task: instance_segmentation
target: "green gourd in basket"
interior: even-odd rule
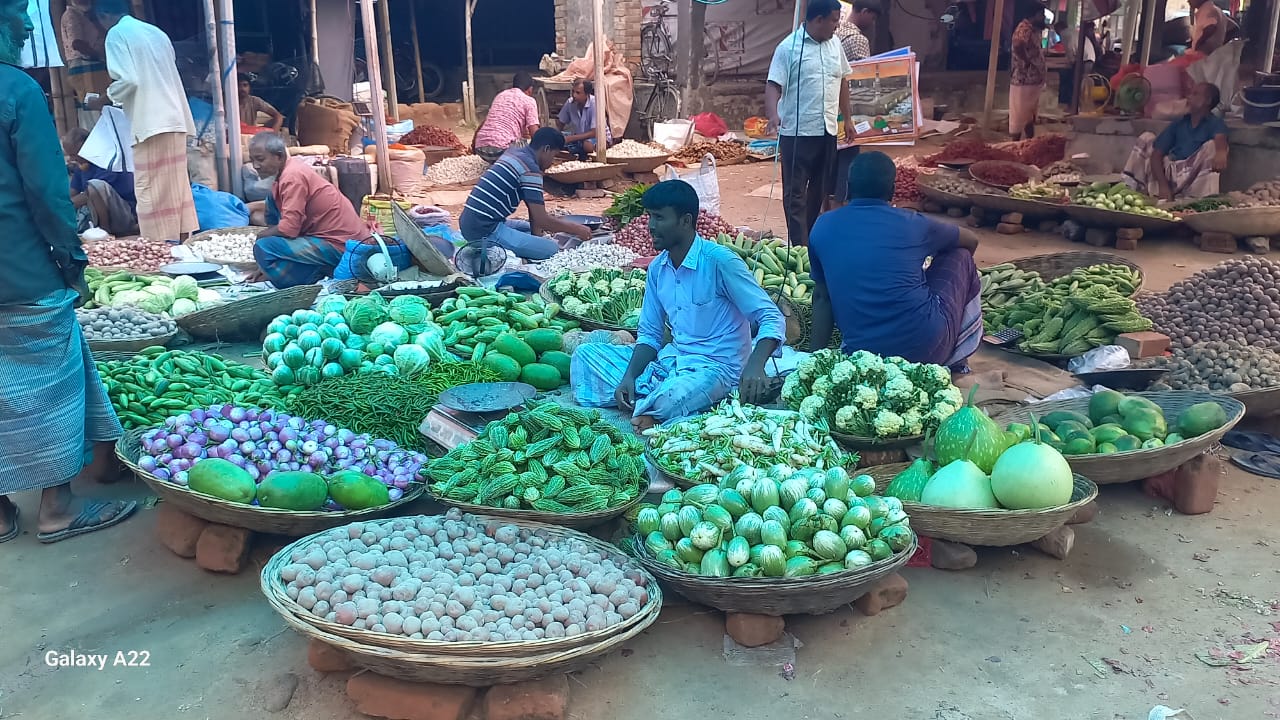
[[[961,458],[967,458],[984,473],[990,473],[1000,455],[1012,444],[1013,438],[1003,430],[979,408],[974,405],[973,400],[978,388],[976,383],[971,390],[965,404],[940,424],[933,444],[938,466],[944,467]]]

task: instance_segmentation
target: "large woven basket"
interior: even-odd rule
[[[1026,257],[1009,262],[1020,270],[1037,272],[1045,283],[1070,274],[1075,269],[1109,264],[1125,266],[1134,271],[1140,280],[1134,294],[1140,289],[1145,276],[1139,265],[1121,256],[1111,253],[1096,251],[1079,251],[1044,254]]]
[[[518,522],[505,518],[481,515],[474,515],[479,520],[492,520],[526,529],[539,530],[554,538],[568,538],[580,541],[592,550],[612,560],[622,568],[633,568],[640,572],[649,595],[648,603],[635,615],[614,626],[569,637],[517,642],[449,642],[410,638],[358,629],[325,620],[312,614],[287,595],[285,582],[281,579],[281,570],[292,562],[291,556],[294,549],[317,540],[315,536],[304,537],[278,551],[265,565],[261,574],[261,587],[269,602],[286,619],[291,617],[317,630],[364,645],[415,654],[439,661],[454,660],[463,663],[482,661],[504,661],[521,658],[532,658],[589,647],[622,635],[629,637],[653,622],[661,611],[662,597],[657,582],[614,546],[591,536],[566,528],[535,522]]]
[[[635,174],[652,172],[657,168],[666,163],[670,159],[670,154],[663,154],[645,157],[625,158],[609,157],[607,161],[612,164],[616,164],[622,166],[624,172]]]
[[[1182,216],[1182,222],[1196,233],[1225,233],[1239,237],[1272,236],[1280,235],[1280,207],[1253,207],[1249,208],[1232,208],[1200,213],[1193,213]]]
[[[426,494],[441,505],[458,508],[467,513],[492,515],[520,523],[535,522],[581,530],[597,527],[623,515],[642,502],[644,498],[643,492],[624,505],[588,513],[555,513],[524,509],[512,510],[455,501],[435,495],[428,490]]]
[[[829,431],[830,437],[843,449],[853,451],[881,451],[907,448],[923,441],[924,436],[920,435],[888,439],[882,439],[849,435],[835,431]]]
[[[152,346],[166,346],[174,340],[178,334],[176,330],[164,335],[130,339],[114,340],[94,340],[88,341],[90,350],[96,352],[108,352],[133,353]]]
[[[1108,454],[1071,455],[1065,456],[1073,471],[1101,485],[1129,482],[1154,476],[1176,468],[1207,450],[1216,443],[1244,417],[1245,407],[1239,400],[1223,395],[1192,391],[1160,391],[1128,394],[1146,398],[1162,408],[1167,423],[1171,425],[1182,411],[1200,402],[1217,402],[1226,412],[1227,422],[1221,427],[1209,433],[1163,447]],[[1039,418],[1053,411],[1072,411],[1087,415],[1089,397],[1038,403],[1011,409],[993,419],[1002,426],[1016,422],[1029,422],[1033,411]]]
[[[177,317],[178,325],[196,338],[207,340],[257,340],[270,321],[279,315],[291,313],[299,309],[308,308],[314,303],[321,289],[319,285],[303,285],[285,289],[254,294],[227,303]]]
[[[700,576],[677,570],[654,559],[644,547],[643,540],[636,543],[639,562],[663,583],[690,600],[722,611],[777,616],[800,614],[819,615],[834,611],[856,600],[870,590],[874,583],[902,568],[916,552],[916,544],[892,557],[855,570],[794,578],[754,577],[742,578],[721,578]]]
[[[1179,221],[1167,219],[1073,204],[1063,205],[1063,210],[1067,217],[1089,227],[1116,229],[1125,228],[1139,228],[1152,233],[1171,233],[1183,227]]]
[[[141,431],[125,433],[116,446],[116,456],[130,470],[141,479],[163,500],[191,515],[213,522],[263,533],[296,536],[310,534],[355,521],[384,517],[418,499],[423,493],[423,485],[415,485],[406,490],[401,499],[380,507],[357,511],[289,511],[231,502],[197,492],[157,477],[139,467]]]
[[[561,307],[560,314],[579,323],[582,329],[586,331],[598,330],[615,331],[625,331],[634,335],[637,328],[629,328],[609,324],[582,316],[565,310]],[[539,296],[548,303],[561,303],[549,287],[551,280],[546,280],[539,288]]]
[[[1280,386],[1234,393],[1230,393],[1231,397],[1241,402],[1245,407],[1247,416],[1257,419],[1271,416],[1280,411]]]
[[[621,165],[605,164],[600,167],[582,169],[565,172],[556,172],[555,165],[544,172],[544,176],[557,182],[568,185],[590,182],[597,182],[606,180],[620,176],[624,169]]]
[[[907,514],[912,528],[923,536],[973,545],[1001,547],[1021,544],[1033,541],[1066,524],[1079,508],[1096,498],[1098,493],[1098,485],[1077,473],[1074,478],[1074,486],[1070,503],[1061,506],[1034,510],[988,510],[944,508],[912,502],[903,502],[903,509]],[[870,475],[875,479],[878,492],[883,490],[896,475],[910,466],[906,462],[865,468],[861,472]]]

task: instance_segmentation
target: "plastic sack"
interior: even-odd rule
[[[714,112],[706,112],[694,115],[691,119],[696,132],[708,138],[718,138],[728,133],[728,127],[726,122]]]
[[[191,187],[200,232],[224,228],[241,227],[249,224],[249,211],[244,202],[234,195],[214,190],[203,185],[193,183]]]
[[[337,280],[348,279],[373,279],[367,265],[370,256],[381,252],[381,248],[374,240],[366,241],[349,240],[346,244],[344,253],[333,273],[333,278]],[[383,241],[397,270],[405,270],[413,265],[413,259],[407,247],[391,238],[384,237]]]
[[[670,151],[674,152],[684,147],[688,142],[695,128],[691,121],[682,119],[655,123],[653,130],[653,140]]]
[[[600,408],[616,406],[615,391],[625,374],[634,351],[634,346],[618,346],[601,343],[588,343],[578,347],[572,354],[570,378],[575,402],[582,407]]]
[[[1184,709],[1172,709],[1162,705],[1159,705],[1152,708],[1149,713],[1148,720],[1193,720],[1191,714]]]
[[[664,180],[682,180],[693,186],[698,196],[700,209],[714,215],[720,216],[720,192],[718,182],[718,174],[714,156],[708,153],[704,157],[700,166],[683,173],[679,173],[669,165]]]
[[[1079,356],[1071,358],[1068,363],[1068,370],[1074,374],[1126,369],[1131,366],[1131,359],[1128,353],[1123,347],[1115,345],[1108,345],[1095,348]]]

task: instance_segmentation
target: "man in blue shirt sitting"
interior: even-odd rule
[[[528,146],[508,149],[482,176],[470,193],[459,219],[459,230],[468,244],[458,252],[460,256],[473,257],[472,267],[484,267],[487,248],[496,244],[521,258],[538,261],[547,259],[561,249],[557,242],[542,236],[542,232],[557,232],[572,235],[585,242],[590,239],[592,233],[584,226],[551,216],[546,211],[543,190],[543,171],[553,163],[556,154],[565,147],[564,135],[554,129],[544,127],[535,132]],[[523,200],[530,218],[527,223],[508,219]],[[477,274],[488,274],[482,270]]]
[[[69,181],[72,202],[77,211],[77,231],[82,232],[90,227],[97,227],[114,236],[137,235],[138,225],[133,174],[128,172],[116,172],[103,169],[78,156],[88,136],[88,131],[78,128],[69,132],[63,139],[64,153],[68,160]]]
[[[1219,88],[1209,83],[1199,83],[1193,89],[1188,100],[1190,112],[1168,126],[1157,136],[1151,133],[1141,134],[1124,167],[1124,182],[1134,189],[1163,200],[1200,198],[1218,194],[1220,173],[1226,170],[1228,159],[1227,127],[1223,120],[1213,113],[1221,100]]]
[[[620,407],[633,412],[632,424],[638,432],[670,419],[693,415],[707,410],[738,388],[745,402],[757,402],[766,387],[765,363],[784,341],[785,321],[780,311],[757,282],[741,258],[726,248],[697,236],[698,197],[691,184],[674,179],[653,185],[642,197],[654,246],[660,252],[649,266],[636,343],[633,347],[591,343],[579,346],[573,355],[571,374],[578,404],[591,407]],[[671,343],[664,341],[669,326]]]
[[[982,335],[980,284],[974,257],[979,238],[971,231],[890,206],[897,171],[891,159],[882,152],[862,153],[851,165],[848,178],[849,200],[845,207],[820,216],[810,236],[809,256],[814,289],[811,349],[816,351],[829,345],[834,324],[840,328],[844,353],[866,350],[882,356],[898,356],[912,362],[925,362],[947,366],[958,372],[967,372],[967,359],[976,351]]]

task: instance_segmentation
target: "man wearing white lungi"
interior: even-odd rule
[[[108,71],[114,81],[108,90],[109,99],[122,106],[130,123],[133,142],[135,182],[140,235],[159,240],[180,239],[197,230],[198,225],[187,167],[187,137],[197,132],[177,68],[173,46],[163,31],[128,15],[125,0],[98,0],[96,8],[101,23],[107,29],[106,50]]]

